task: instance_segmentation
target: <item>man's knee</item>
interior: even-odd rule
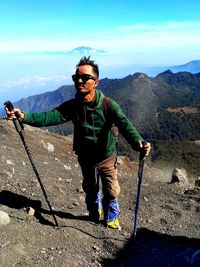
[[[109,192],[109,197],[110,199],[114,199],[117,198],[121,191],[119,184],[118,186],[114,186],[116,187],[110,189]]]

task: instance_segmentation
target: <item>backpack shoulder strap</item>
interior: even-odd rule
[[[108,114],[108,110],[111,100],[109,97],[104,97],[103,102],[103,113],[106,118]]]
[[[103,113],[106,119],[107,117],[108,119],[108,111],[111,100],[109,97],[104,97],[103,102]],[[117,126],[113,123],[112,122],[111,129],[111,130],[115,139],[116,143],[118,143],[118,137],[119,131]]]

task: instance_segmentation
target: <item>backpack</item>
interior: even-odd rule
[[[104,97],[103,102],[103,113],[106,119],[107,117],[108,119],[108,111],[111,100],[109,97]],[[113,123],[112,123],[111,127],[111,131],[114,137],[116,144],[118,144],[118,140],[119,130],[117,126]]]

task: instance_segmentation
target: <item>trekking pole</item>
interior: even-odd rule
[[[134,229],[133,233],[133,237],[135,240],[137,230],[138,220],[138,214],[140,199],[140,194],[142,185],[142,181],[143,175],[144,164],[146,157],[144,150],[143,148],[140,153],[139,160],[138,178],[138,184],[136,200],[135,213]],[[143,146],[148,143],[145,141],[142,142]]]
[[[15,125],[16,130],[19,134],[24,147],[29,159],[32,166],[34,172],[36,176],[41,188],[46,201],[48,205],[50,211],[53,217],[55,224],[56,227],[59,227],[57,220],[53,211],[50,203],[47,196],[45,189],[43,185],[39,174],[37,170],[33,160],[29,149],[25,141],[23,133],[24,128],[22,123],[16,115],[16,118],[13,119],[14,127]],[[10,112],[11,111],[14,109],[14,108],[11,102],[10,101],[6,101],[4,104]]]

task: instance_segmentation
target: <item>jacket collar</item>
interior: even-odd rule
[[[81,95],[77,94],[75,95],[75,99],[77,100],[79,105],[87,106],[88,107],[93,109],[97,109],[100,108],[104,97],[104,95],[100,90],[96,89],[95,90],[95,97],[93,101],[91,102],[84,101],[80,96]]]

